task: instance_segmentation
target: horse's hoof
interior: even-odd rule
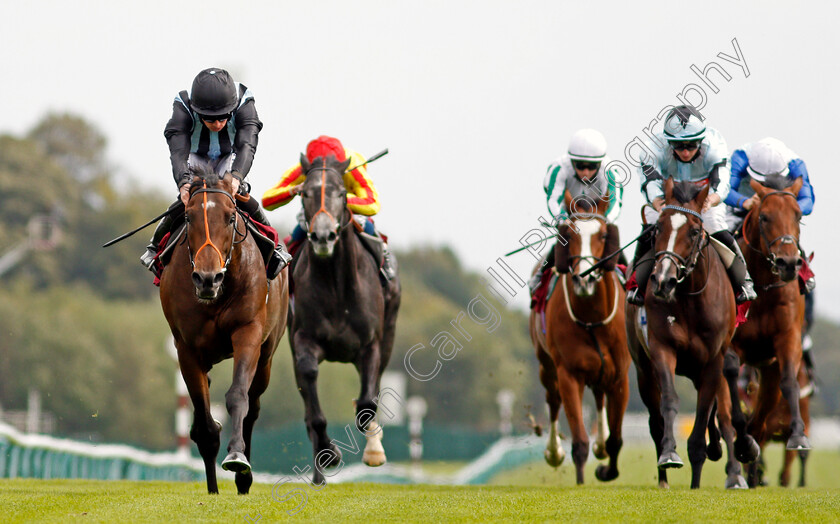
[[[321,467],[325,469],[335,467],[342,463],[342,454],[340,448],[332,444],[328,448],[330,451],[329,456],[333,457],[328,463],[324,464],[317,464]],[[315,456],[317,457],[320,456],[322,452]]]
[[[679,468],[684,466],[683,462],[675,451],[668,451],[670,452],[665,452],[659,457],[658,462],[658,466],[660,469]]]
[[[723,454],[722,447],[719,440],[717,441],[711,442],[707,445],[706,450],[706,454],[708,459],[712,461],[717,461],[721,459]]]
[[[221,466],[225,470],[237,473],[246,474],[251,471],[251,465],[243,453],[237,452],[230,452],[222,462]]]
[[[598,459],[602,460],[607,458],[608,456],[605,445],[600,443],[595,443],[593,446],[593,455]]]
[[[744,477],[740,474],[733,477],[727,477],[725,484],[725,489],[748,489],[747,483]]]
[[[548,449],[544,450],[544,454],[545,460],[549,466],[556,468],[560,466],[563,462],[565,458],[565,453],[562,448],[558,448],[558,452],[553,452]]]
[[[800,450],[810,450],[811,446],[807,437],[803,435],[799,436],[791,436],[788,440],[786,444],[786,449],[799,451]]]
[[[605,482],[613,480],[618,477],[618,472],[617,468],[613,469],[606,465],[598,465],[595,472],[595,475],[598,480]]]
[[[659,488],[662,489],[670,489],[668,482],[664,481],[660,481],[658,485]]]
[[[747,435],[742,439],[737,439],[735,443],[735,456],[738,461],[745,464],[750,464],[758,460],[760,453],[760,447],[751,435]]]
[[[386,457],[384,451],[368,451],[366,450],[363,455],[363,463],[371,467],[377,467],[382,465],[386,463]]]
[[[216,425],[219,432],[221,432],[222,428],[222,426],[221,422],[215,419],[214,418],[215,425]]]

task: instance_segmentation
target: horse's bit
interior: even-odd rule
[[[701,229],[701,234],[697,235],[694,240],[690,251],[686,258],[673,251],[667,250],[660,251],[655,253],[654,258],[656,263],[662,258],[671,258],[677,265],[677,284],[682,283],[694,269],[697,263],[700,254],[705,246],[704,240],[708,243],[708,237],[705,230]],[[671,205],[664,205],[660,211],[669,209],[694,216],[699,219],[702,225],[703,220],[701,214],[695,211],[684,207]]]

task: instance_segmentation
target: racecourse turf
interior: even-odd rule
[[[809,466],[809,481],[812,487],[792,489],[770,487],[746,491],[727,491],[722,488],[722,463],[712,464],[705,469],[702,489],[688,490],[688,467],[671,472],[671,490],[655,488],[655,469],[644,460],[653,460],[653,453],[641,448],[624,451],[620,464],[622,476],[611,484],[595,482],[590,461],[584,486],[575,486],[572,465],[565,463],[557,470],[536,462],[498,476],[490,486],[391,485],[365,483],[329,485],[316,492],[305,484],[285,484],[272,491],[272,485],[255,485],[249,496],[237,496],[232,482],[220,482],[220,495],[208,496],[203,483],[11,479],[0,480],[0,522],[258,522],[297,521],[338,522],[559,522],[837,522],[840,518],[840,455],[835,451],[814,451]],[[776,483],[779,448],[769,450],[771,483]]]

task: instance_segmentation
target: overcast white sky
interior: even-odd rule
[[[3,2],[0,11],[2,132],[23,134],[49,110],[78,112],[98,127],[109,139],[108,155],[126,177],[175,195],[163,132],[175,93],[189,87],[197,71],[209,66],[224,67],[253,90],[264,127],[250,180],[257,195],[272,185],[314,136],[329,133],[369,156],[387,146],[392,153],[369,168],[383,203],[377,222],[398,248],[418,244],[451,245],[470,268],[482,271],[517,243],[545,211],[542,181],[547,163],[565,151],[569,137],[579,128],[595,127],[606,135],[613,158],[622,158],[624,147],[689,83],[701,84],[707,94],[706,121],[722,133],[731,149],[766,136],[779,137],[806,160],[817,196],[815,212],[806,218],[802,244],[817,252],[818,312],[840,320],[840,279],[829,264],[840,252],[831,196],[837,185],[832,165],[840,137],[836,99],[840,45],[836,25],[840,12],[837,2],[809,3],[806,9],[793,2],[701,2],[688,7],[672,2],[454,1],[395,2],[375,1],[256,1],[236,3],[209,0],[201,2]],[[638,233],[639,184],[635,175],[626,188],[624,212],[619,223],[624,240]],[[703,68],[714,60],[732,76],[729,82],[711,73],[719,91],[716,95],[690,71],[691,64]],[[736,37],[751,75],[716,56],[722,52],[735,57],[732,39]],[[275,225],[292,224],[297,202],[270,215]],[[534,259],[523,253],[510,261],[516,271],[525,276]],[[527,304],[523,291],[516,303]]]

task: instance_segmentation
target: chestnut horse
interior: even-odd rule
[[[678,399],[674,383],[675,373],[690,378],[697,391],[695,422],[688,441],[688,453],[692,469],[691,488],[699,488],[703,464],[707,457],[715,461],[722,456],[719,431],[713,422],[716,408],[729,453],[726,487],[746,487],[732,448],[734,437],[729,416],[729,393],[722,378],[724,356],[734,330],[736,313],[734,295],[723,263],[710,242],[710,236],[703,228],[701,210],[709,192],[709,186],[700,187],[690,182],[675,182],[670,177],[664,181],[665,201],[656,224],[655,263],[646,292],[644,309],[628,304],[626,322],[630,351],[636,366],[640,393],[649,413],[650,432],[657,449],[660,487],[668,487],[666,469],[683,467],[683,463],[676,451],[674,424],[678,408]],[[711,437],[707,447],[705,438],[707,426]],[[645,317],[647,330],[642,324]]]
[[[790,450],[806,450],[810,448],[799,407],[800,399],[797,375],[802,357],[801,338],[805,307],[804,297],[800,294],[797,276],[801,265],[799,240],[801,212],[796,197],[802,184],[801,177],[792,183],[785,177],[768,177],[764,186],[752,179],[751,186],[759,197],[759,201],[745,217],[739,242],[746,259],[747,266],[755,282],[758,297],[752,304],[747,322],[736,331],[732,344],[741,361],[759,370],[760,382],[756,408],[748,422],[747,431],[761,446],[768,439],[767,419],[777,403],[780,390],[791,416],[786,448]],[[732,373],[726,373],[734,396],[736,390],[732,388],[735,378]],[[736,408],[732,418],[740,417],[740,409]]]
[[[394,341],[396,320],[401,297],[398,277],[381,285],[379,267],[354,230],[354,221],[347,205],[347,192],[342,178],[351,161],[339,162],[333,155],[315,158],[311,163],[301,154],[301,167],[306,176],[301,195],[308,238],[293,264],[294,297],[290,315],[290,342],[298,388],[305,405],[305,420],[314,455],[313,484],[324,484],[323,469],[341,464],[341,451],[326,434],[327,421],[321,409],[317,389],[318,366],[324,360],[354,364],[361,378],[361,391],[356,403],[356,427],[367,439],[362,461],[367,465],[378,466],[386,462],[381,428],[375,420],[381,376],[389,361]]]
[[[584,482],[583,469],[589,454],[589,441],[582,411],[582,398],[585,386],[589,386],[595,397],[598,421],[593,452],[596,457],[602,459],[609,457],[609,465],[598,465],[595,477],[602,481],[614,480],[618,475],[617,460],[622,444],[622,421],[629,397],[628,374],[630,360],[624,327],[624,289],[615,272],[615,257],[596,270],[581,278],[581,273],[589,269],[605,255],[614,253],[620,245],[617,226],[607,223],[605,216],[608,201],[599,199],[593,209],[585,199],[572,203],[568,193],[565,208],[576,210],[567,221],[558,225],[558,241],[555,247],[555,266],[551,269],[560,275],[557,287],[548,301],[545,313],[545,334],[542,329],[539,313],[532,311],[530,317],[530,333],[540,365],[540,379],[546,390],[551,426],[545,456],[548,464],[557,468],[564,459],[558,428],[558,415],[561,403],[565,406],[566,417],[572,433],[572,456],[575,467],[577,485]]]
[[[214,364],[232,357],[234,361],[233,382],[226,395],[226,404],[232,426],[227,455],[221,468],[236,472],[235,481],[239,494],[247,494],[252,482],[250,459],[252,430],[260,409],[259,398],[268,385],[273,354],[284,331],[288,304],[288,271],[284,269],[274,281],[267,281],[264,262],[253,236],[248,233],[245,217],[238,210],[232,194],[231,174],[221,178],[207,166],[192,168],[194,177],[185,216],[186,225],[185,240],[176,245],[170,262],[162,273],[160,285],[161,304],[175,341],[180,368],[194,406],[194,416],[190,436],[196,443],[205,466],[208,493],[218,493],[215,462],[220,445],[219,435],[221,427],[211,416],[208,373]]]

